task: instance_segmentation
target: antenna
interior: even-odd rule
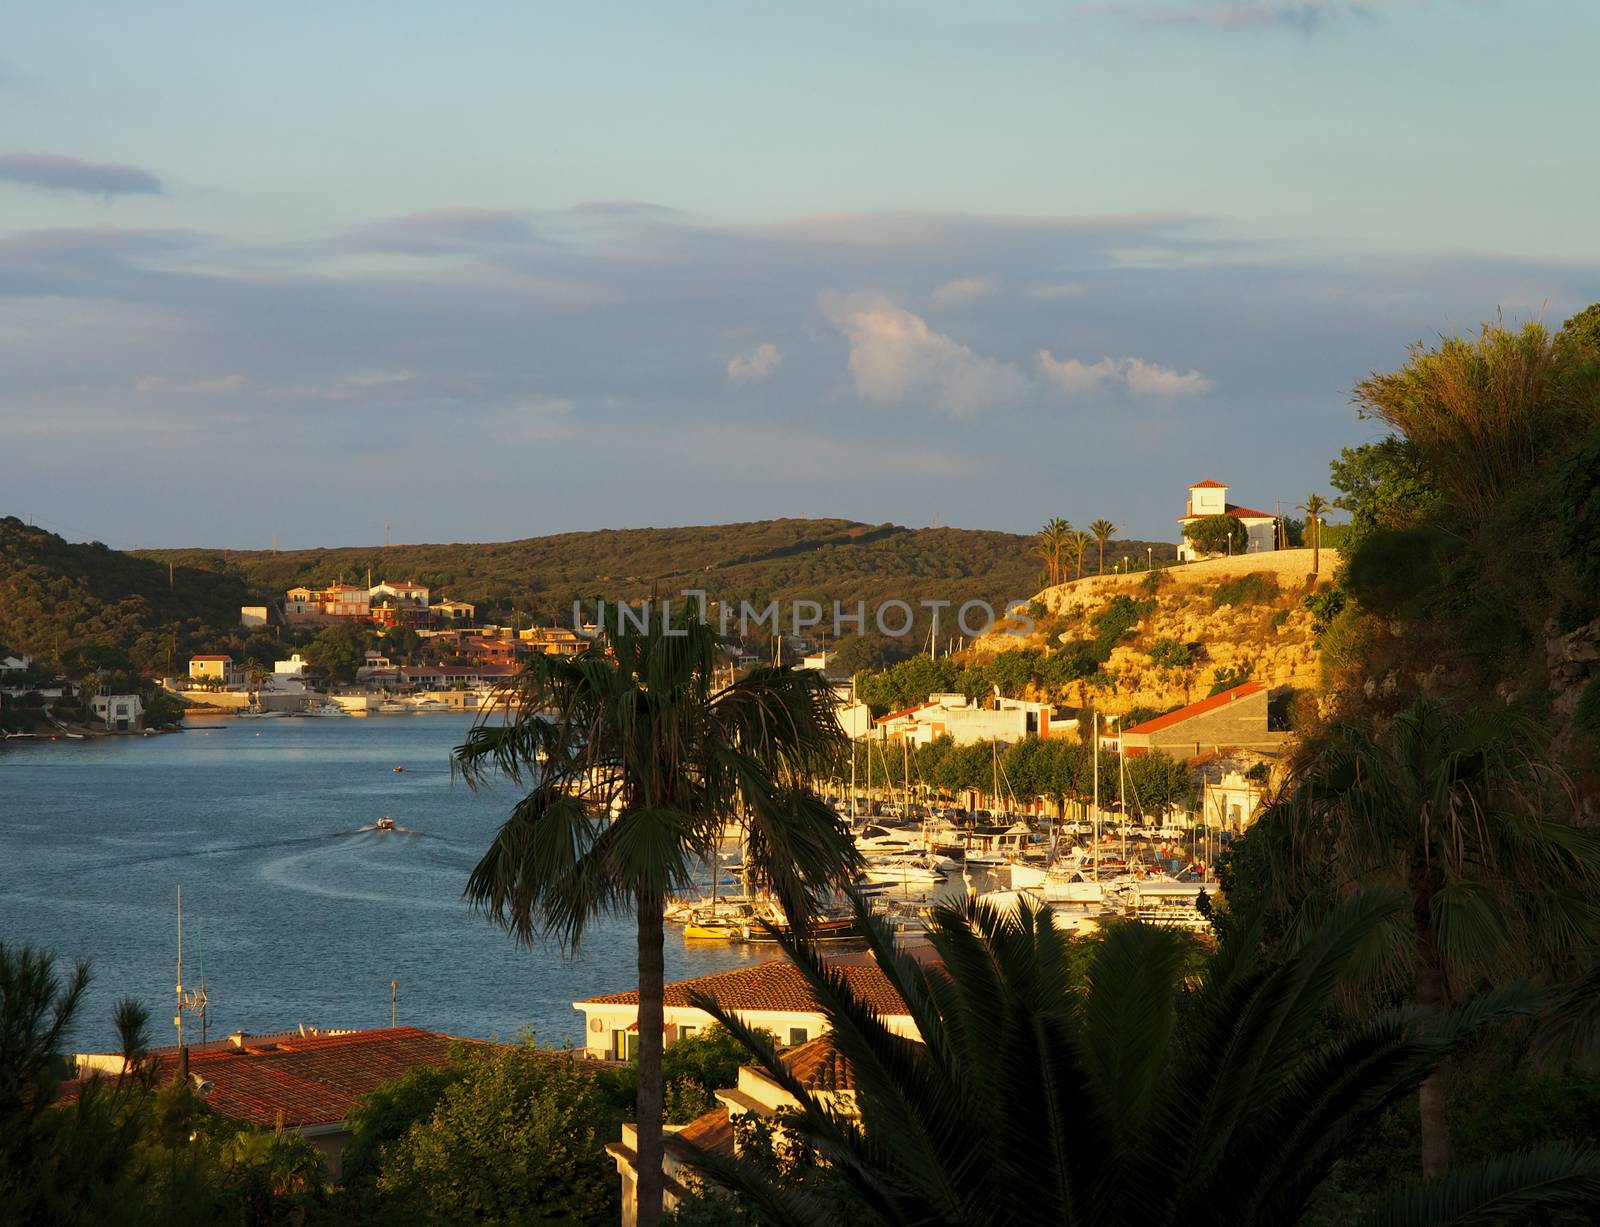
[[[201,1021],[202,1044],[205,1042],[208,997],[204,986],[203,951],[201,957],[201,983],[199,988],[188,993],[184,990],[182,969],[183,923],[180,885],[177,889],[178,937],[177,983],[176,987],[177,1007],[174,1023],[178,1033],[178,1044],[181,1068],[187,1071],[187,1046],[184,1039],[184,1014],[195,1014]]]
[[[391,979],[391,1029],[397,1025],[397,1016],[398,984],[397,980]]]

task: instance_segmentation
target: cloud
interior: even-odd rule
[[[760,383],[767,379],[782,362],[782,356],[776,345],[770,342],[759,345],[748,357],[737,355],[726,364],[725,378],[730,384],[741,385]]]
[[[1135,397],[1173,399],[1200,394],[1213,389],[1213,383],[1195,369],[1182,373],[1136,357],[1104,358],[1088,365],[1077,358],[1058,360],[1047,350],[1040,350],[1036,356],[1036,365],[1042,379],[1071,398],[1080,398],[1113,389],[1120,389]]]
[[[537,231],[525,214],[516,211],[461,208],[443,208],[386,220],[363,227],[348,237],[347,245],[360,250],[424,253],[435,253],[490,246],[524,244],[537,237]]]
[[[969,277],[949,281],[937,288],[931,296],[934,303],[940,306],[952,306],[988,297],[995,292],[996,284],[992,278],[982,277]]]
[[[983,410],[1014,405],[1026,397],[1028,378],[1012,364],[975,354],[970,348],[929,328],[925,320],[881,296],[823,297],[823,311],[850,341],[849,367],[859,396],[873,403],[891,405],[919,399],[955,417],[968,418]]]
[[[1087,291],[1081,283],[1070,282],[1050,285],[1035,287],[1027,291],[1027,297],[1034,299],[1048,301],[1079,297]]]
[[[161,181],[148,171],[130,165],[92,162],[60,155],[15,153],[0,155],[0,180],[43,190],[86,193],[106,196],[134,194],[162,195],[164,191]]]
[[[233,374],[215,378],[185,381],[159,376],[147,376],[135,381],[135,391],[142,394],[185,395],[215,395],[234,392],[244,387],[247,381],[243,375]]]
[[[1355,18],[1374,19],[1384,0],[1298,0],[1109,0],[1105,3],[1090,6],[1086,11],[1135,20],[1142,24],[1158,26],[1201,27],[1228,30],[1286,28],[1311,33],[1331,19]]]

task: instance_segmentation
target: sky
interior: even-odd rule
[[[1328,491],[1328,460],[1378,432],[1349,403],[1357,380],[1403,362],[1408,346],[1496,318],[1561,320],[1600,297],[1600,160],[1593,156],[1600,4],[1497,0],[1107,0],[1076,2],[528,3],[100,3],[12,1],[0,15],[0,512],[120,548],[192,545],[250,548],[503,539],[577,530],[806,516],[1031,531],[1048,518],[1111,519],[1129,536],[1172,540],[1189,482],[1228,481],[1233,501],[1267,510]]]

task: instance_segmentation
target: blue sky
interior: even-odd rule
[[[1600,6],[1461,0],[1112,0],[1086,4],[464,4],[90,5],[8,5],[0,44],[0,510],[110,545],[306,545],[401,541],[493,539],[586,528],[812,515],[1029,530],[1049,516],[1109,517],[1135,536],[1169,537],[1188,481],[1214,476],[1253,506],[1324,490],[1330,455],[1371,433],[1347,404],[1353,382],[1403,359],[1406,343],[1504,314],[1559,320],[1600,296],[1599,165],[1591,155]]]

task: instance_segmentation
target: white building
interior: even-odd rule
[[[117,695],[96,694],[90,702],[95,718],[103,722],[109,730],[117,732],[134,732],[142,730],[144,709],[139,695]]]
[[[426,585],[408,582],[394,583],[383,581],[369,589],[369,601],[374,604],[385,598],[398,606],[403,605],[427,607],[429,603],[429,589]]]
[[[891,740],[908,739],[915,747],[949,736],[959,745],[996,741],[1006,744],[1017,742],[1031,734],[1043,737],[1058,735],[1076,726],[1076,721],[1053,720],[1054,707],[1049,703],[997,697],[979,705],[961,694],[934,694],[925,702],[890,714],[877,721],[875,727],[883,738]]]
[[[269,619],[269,610],[267,605],[240,606],[240,623],[242,627],[250,628],[267,626]]]
[[[1271,552],[1277,548],[1276,516],[1228,502],[1227,497],[1229,487],[1223,483],[1207,480],[1190,485],[1185,515],[1177,521],[1184,528],[1199,520],[1218,515],[1229,515],[1239,520],[1246,530],[1247,540],[1243,553]],[[1177,557],[1180,562],[1198,560],[1206,556],[1196,549],[1180,529]]]
[[[0,658],[0,673],[9,672],[24,672],[32,667],[32,657],[25,655],[20,656],[8,655]]]
[[[308,663],[298,652],[287,659],[274,662],[274,676],[279,678],[288,677],[304,677],[308,668]]]

